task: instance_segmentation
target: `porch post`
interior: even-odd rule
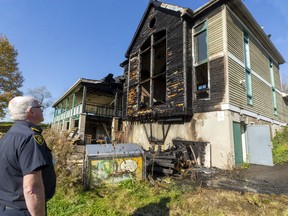
[[[87,88],[84,84],[83,89],[82,104],[82,113],[83,113],[87,112],[85,110],[85,106],[86,96]]]
[[[117,115],[118,101],[118,90],[116,90],[114,102],[114,115],[113,113],[114,117],[119,115]]]
[[[85,133],[86,119],[86,114],[84,113],[80,113],[79,116],[79,124],[78,126],[79,136],[82,141],[84,141],[85,137]]]
[[[74,108],[75,107],[76,95],[74,92],[72,102],[72,107],[70,108]]]

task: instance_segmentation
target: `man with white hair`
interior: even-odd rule
[[[44,120],[42,108],[43,108],[35,98],[27,96],[19,96],[14,98],[9,102],[8,111],[12,120],[14,120],[14,124],[4,136],[0,140],[0,216],[15,216],[22,215],[43,216],[47,215],[46,208],[46,202],[55,194],[56,180],[55,170],[53,166],[51,150],[47,146],[45,140],[41,134],[42,130],[38,125]]]

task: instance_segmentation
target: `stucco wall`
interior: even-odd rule
[[[211,146],[211,165],[217,167],[225,169],[230,169],[234,162],[233,157],[231,138],[231,125],[229,119],[229,112],[225,111],[216,112],[200,113],[194,115],[192,121],[181,124],[171,124],[164,145],[162,149],[166,149],[172,145],[172,139],[181,139],[191,141],[200,141],[209,142]],[[149,124],[145,124],[125,122],[123,125],[127,142],[132,143],[136,143],[140,145],[147,150],[152,146],[149,143],[148,138],[150,135],[150,128]],[[162,124],[152,123],[152,135],[157,139],[161,139],[163,136]],[[168,129],[168,123],[164,127],[164,135]],[[146,128],[147,134],[145,133],[144,125]]]

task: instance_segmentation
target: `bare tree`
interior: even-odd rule
[[[41,87],[36,87],[32,89],[28,89],[28,90],[27,94],[34,97],[35,98],[39,101],[40,105],[41,105],[45,108],[49,107],[52,103],[52,95],[47,89],[45,86],[39,86]]]
[[[283,72],[281,74],[281,80],[282,88],[282,92],[286,93],[287,95],[288,93],[288,74]]]

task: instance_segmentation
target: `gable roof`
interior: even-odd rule
[[[257,34],[259,38],[256,39],[260,40],[261,44],[265,45],[265,48],[268,48],[269,53],[274,55],[277,59],[276,59],[279,64],[282,64],[286,62],[282,55],[281,54],[275,46],[271,40],[258,23],[250,12],[242,1],[243,0],[225,0],[227,1],[227,5],[232,9],[234,13],[241,16],[243,19],[247,21],[244,25],[250,25],[246,27],[254,30]]]
[[[263,44],[264,44],[269,48],[269,52],[273,53],[273,54],[277,59],[278,64],[282,64],[286,62],[285,60],[278,50],[255,19],[241,0],[210,0],[205,4],[199,8],[194,11],[189,8],[186,8],[165,3],[156,1],[150,0],[133,37],[129,46],[125,54],[125,57],[128,58],[136,39],[137,38],[144,23],[152,7],[159,8],[170,11],[178,12],[180,17],[188,16],[192,19],[205,12],[213,6],[219,3],[226,4],[232,8],[234,8],[233,12],[237,11],[251,23],[251,27],[255,30],[260,37]],[[123,61],[122,65],[125,63]]]
[[[180,17],[187,16],[193,17],[193,12],[191,9],[178,6],[161,2],[150,0],[147,7],[135,32],[131,42],[126,52],[125,57],[128,58],[129,58],[129,53],[130,53],[134,43],[136,39],[140,32],[140,30],[144,24],[145,21],[152,7],[159,8],[166,10],[175,12],[179,13],[179,15]]]
[[[87,83],[96,84],[104,82],[101,80],[95,80],[89,79],[81,78],[77,80],[65,93],[60,96],[60,98],[55,101],[52,105],[52,107],[58,106],[56,105],[58,104],[66,97],[77,88],[80,84],[85,83]]]
[[[110,80],[107,80],[107,78],[109,79],[113,79],[113,82],[115,85],[112,84],[112,86],[119,85],[117,86],[121,85],[122,87],[123,77],[124,76],[118,76],[114,78],[113,77],[113,74],[112,74],[107,75],[107,76],[100,80],[96,80],[83,78],[78,79],[70,88],[55,101],[52,105],[52,107],[55,107],[64,99],[70,94],[74,91],[77,90],[78,87],[85,84],[96,86],[102,86],[102,87],[106,85],[106,86],[109,85],[108,88],[109,89],[111,90],[111,86],[109,84]]]

